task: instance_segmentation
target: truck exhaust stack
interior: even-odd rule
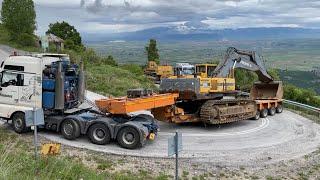
[[[80,68],[79,77],[78,88],[78,92],[79,102],[82,103],[84,102],[85,98],[85,78],[84,69],[84,65],[83,61],[81,61]]]
[[[283,97],[283,85],[281,81],[272,81],[274,82],[266,83],[256,82],[251,89],[250,94],[251,99],[255,100],[258,99],[282,99]]]
[[[62,62],[60,61],[56,63],[58,63],[58,67],[56,75],[55,94],[55,109],[59,110],[63,110],[64,108],[64,90],[64,72],[62,72]]]

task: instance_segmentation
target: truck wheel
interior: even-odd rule
[[[253,120],[259,120],[260,116],[260,111],[258,109],[256,115],[251,119]]]
[[[71,119],[67,119],[62,123],[61,128],[61,132],[64,137],[65,138],[71,140],[73,140],[80,136],[80,129],[79,125],[75,120]]]
[[[268,110],[267,109],[263,109],[262,111],[261,109],[260,116],[262,118],[266,118],[268,115]]]
[[[282,113],[283,109],[282,105],[278,105],[276,108],[276,113]]]
[[[119,132],[117,136],[117,140],[121,147],[129,149],[135,149],[139,147],[140,145],[140,137],[138,132],[135,128],[131,127],[123,127]]]
[[[21,112],[18,112],[13,115],[12,120],[13,128],[15,132],[20,134],[29,131],[27,130],[31,128],[28,128],[26,127],[25,116],[25,114]]]
[[[109,130],[104,124],[98,123],[93,125],[89,128],[88,135],[92,143],[100,145],[104,145],[109,143],[111,138],[110,132]]]
[[[268,113],[270,116],[274,116],[276,112],[276,108],[272,106],[268,111]]]

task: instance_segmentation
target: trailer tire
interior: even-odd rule
[[[73,140],[79,137],[80,135],[80,129],[79,125],[75,120],[71,119],[67,119],[65,120],[64,120],[61,126],[61,132],[65,139],[72,140]]]
[[[268,113],[270,116],[274,116],[276,112],[276,108],[273,106],[269,109],[268,108]]]
[[[250,119],[255,120],[259,120],[260,118],[260,111],[258,109],[256,115],[252,118]]]
[[[262,111],[261,109],[260,116],[262,118],[266,118],[268,115],[268,110],[267,109],[263,109]]]
[[[283,111],[283,109],[282,105],[278,105],[276,108],[276,113],[282,113]]]
[[[15,113],[12,117],[12,122],[13,128],[15,132],[20,134],[23,133],[24,133],[31,129],[29,128],[27,128],[26,125],[25,118],[25,114],[22,112],[19,112]]]
[[[109,129],[104,124],[98,123],[96,124],[94,124],[89,128],[88,133],[89,138],[92,143],[100,145],[104,145],[110,143],[111,137]]]
[[[139,133],[135,128],[128,126],[130,127],[125,127],[120,130],[117,135],[117,140],[120,146],[124,148],[131,149],[135,149],[139,147],[140,147],[140,138]]]

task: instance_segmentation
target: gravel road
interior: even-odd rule
[[[163,158],[167,158],[167,150],[168,138],[173,135],[176,130],[183,134],[183,150],[180,155],[183,158],[189,159],[195,162],[214,163],[212,164],[227,166],[237,166],[241,165],[254,166],[277,162],[283,160],[298,158],[317,150],[320,144],[320,126],[305,118],[289,111],[284,111],[283,113],[256,121],[249,120],[232,123],[224,125],[204,127],[201,125],[194,126],[188,125],[177,125],[160,122],[160,127],[161,131],[155,141],[148,143],[145,147],[135,150],[129,150],[121,148],[115,143],[103,146],[91,144],[86,137],[82,137],[74,141],[67,140],[58,134],[47,132],[40,132],[40,135],[50,140],[75,147],[113,154],[148,157]],[[87,91],[87,98],[92,100],[103,97],[103,96]],[[9,55],[0,47],[0,60]],[[150,113],[145,111],[139,113]]]

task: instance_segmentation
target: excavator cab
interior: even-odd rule
[[[217,66],[217,64],[197,64],[195,65],[196,69],[195,67],[196,71],[196,75],[202,77],[200,78],[205,78],[212,77],[214,71]]]

